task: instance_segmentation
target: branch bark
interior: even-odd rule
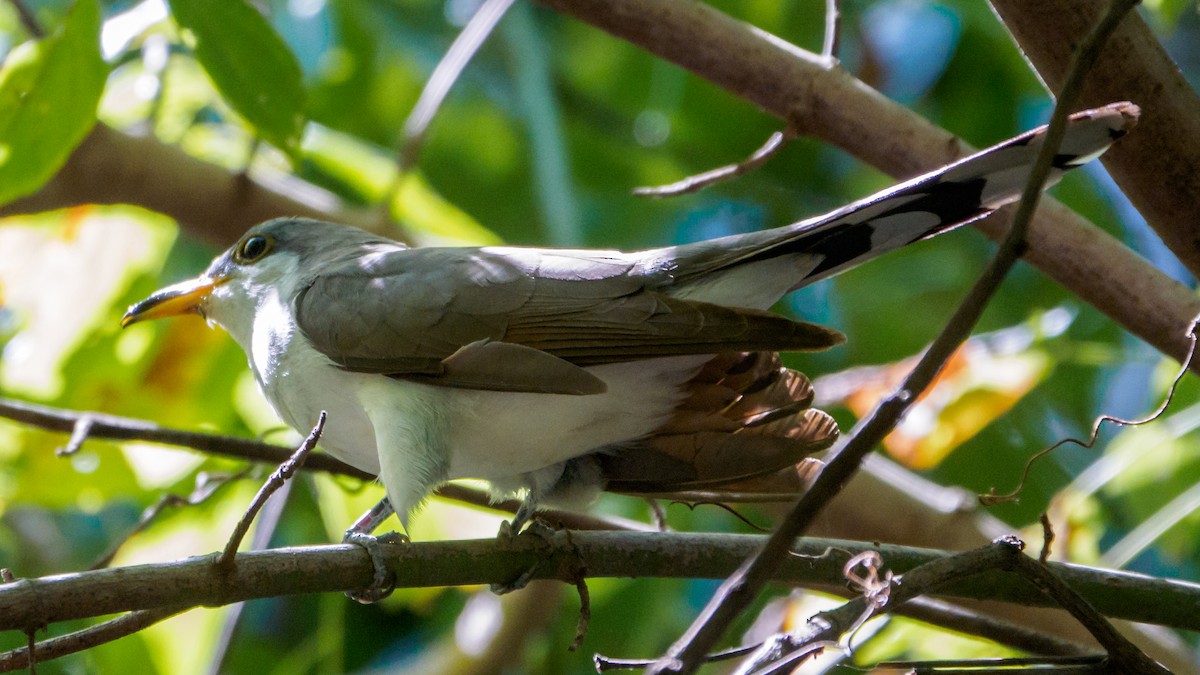
[[[23,630],[55,622],[127,611],[186,605],[207,606],[299,593],[334,592],[357,589],[370,582],[374,568],[362,547],[344,544],[277,549],[237,554],[233,569],[227,574],[214,564],[216,553],[177,561],[18,580],[0,585],[0,630]],[[758,535],[559,531],[548,540],[537,536],[476,540],[385,544],[382,548],[400,588],[485,584],[510,581],[536,565],[533,578],[574,581],[584,560],[588,577],[724,578],[766,539]],[[1106,616],[1200,631],[1200,616],[1193,610],[1200,601],[1200,584],[1052,562],[1052,570]],[[811,538],[800,540],[775,577],[779,581],[810,586],[844,588],[843,566],[850,557],[866,550],[879,550],[888,569],[900,574],[926,562],[951,555],[942,551]],[[1053,605],[1040,593],[999,573],[989,573],[946,587],[939,595],[980,599],[996,599],[1032,606]]]
[[[1111,48],[1090,65],[1079,98],[1083,107],[1112,100],[1135,100],[1144,111],[1136,133],[1115,146],[1101,160],[1153,229],[1193,275],[1200,277],[1200,226],[1195,219],[1195,205],[1200,203],[1200,99],[1140,16],[1132,15],[1119,27],[1110,40]],[[1073,45],[1101,13],[1104,5],[1093,0],[1064,0],[1050,3],[1033,0],[992,0],[992,5],[1025,56],[1049,88],[1056,91],[1062,82]]]
[[[704,4],[682,0],[539,0],[542,4],[593,25],[695,73],[794,125],[797,129],[839,147],[895,177],[907,177],[939,167],[972,151],[969,145],[839,69],[827,69],[820,57],[736,20]],[[1134,334],[1178,360],[1187,352],[1184,328],[1200,310],[1200,303],[1186,287],[1172,280],[1109,235],[1048,197],[1032,223],[1026,260]],[[1012,208],[976,224],[990,239],[1001,240],[1008,229]]]
[[[242,235],[250,226],[278,216],[299,216],[338,221],[362,227],[377,225],[378,218],[364,210],[350,209],[336,196],[316,186],[289,176],[253,176],[234,173],[150,137],[128,134],[98,123],[51,181],[34,194],[0,207],[0,216],[31,213],[84,204],[132,204],[171,216],[193,235],[224,247]]]

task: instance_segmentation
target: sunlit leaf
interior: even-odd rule
[[[131,277],[155,264],[175,234],[162,218],[134,219],[120,209],[90,207],[7,220],[0,232],[0,284],[4,287],[5,305],[16,315],[19,328],[4,349],[0,370],[0,382],[8,391],[46,398],[58,397],[65,380],[82,373],[65,374],[60,370],[66,358],[88,338],[88,331],[99,326],[115,333],[119,315],[111,305],[124,292]],[[103,364],[92,362],[88,367],[98,367]]]
[[[898,460],[911,468],[926,469],[936,466],[950,453],[1007,411],[1045,377],[1050,365],[1049,356],[1038,350],[1028,350],[1018,353],[998,353],[982,341],[969,341],[953,355],[935,381],[892,433],[885,438],[884,447]],[[826,381],[830,390],[845,392],[841,400],[858,416],[865,415],[895,390],[916,364],[917,356],[894,364],[856,369]],[[817,390],[821,392],[823,383],[818,383]]]
[[[224,97],[266,140],[290,152],[295,152],[303,126],[304,90],[300,66],[292,52],[263,16],[243,0],[170,0],[172,13],[191,44],[194,53]]]
[[[48,38],[24,43],[10,54],[0,75],[0,204],[36,191],[59,169],[95,123],[97,108],[109,69],[101,57],[99,42],[100,12],[95,0],[79,0],[56,32]]]

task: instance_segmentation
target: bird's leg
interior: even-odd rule
[[[370,557],[374,570],[372,584],[364,589],[346,592],[347,597],[364,604],[372,604],[385,598],[394,591],[394,582],[383,558],[380,544],[408,541],[408,536],[394,532],[378,537],[370,534],[395,512],[389,498],[385,497],[374,506],[357,519],[353,525],[344,533],[343,542],[357,545],[365,549]]]
[[[550,544],[554,544],[553,536],[555,532],[553,528],[537,518],[535,513],[537,509],[538,501],[531,493],[522,502],[511,521],[502,521],[498,538],[512,540],[523,533],[540,538]],[[537,571],[539,564],[535,562],[532,566],[513,580],[505,583],[492,583],[489,588],[497,595],[501,595],[519,590],[527,585]]]
[[[538,501],[531,492],[521,502],[511,521],[502,521],[498,536],[502,537],[513,538],[520,534],[523,528],[528,524],[535,522],[535,513],[538,507]]]

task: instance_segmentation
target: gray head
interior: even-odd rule
[[[253,319],[258,309],[271,301],[282,300],[284,306],[322,270],[333,264],[360,256],[372,249],[401,247],[397,242],[353,227],[305,218],[278,218],[252,227],[231,247],[217,257],[203,274],[196,278],[162,289],[129,309],[121,321],[123,326],[142,321],[195,312],[223,327],[240,343],[247,346]]]

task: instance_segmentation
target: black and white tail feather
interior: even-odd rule
[[[1018,199],[1046,138],[1042,127],[826,215],[782,228],[647,252],[650,263],[662,261],[670,279],[664,291],[677,297],[761,309],[769,306],[785,292],[817,281],[913,242],[936,235],[982,217],[1005,204]],[[770,492],[793,494],[803,486],[804,458],[830,446],[838,436],[837,424],[826,414],[810,407],[814,391],[804,374],[784,368],[775,352],[719,353],[682,387],[685,396],[671,417],[652,434],[613,450],[574,460],[572,477],[586,474],[579,468],[595,462],[609,490],[686,499],[702,498],[729,501]],[[1120,103],[1073,115],[1053,165],[1050,181],[1100,155],[1132,126],[1139,114],[1136,105]]]
[[[1042,127],[977,153],[938,170],[910,180],[891,189],[827,215],[815,222],[797,226],[806,230],[802,245],[804,251],[823,255],[824,260],[801,281],[806,284],[835,274],[875,256],[974,221],[1019,198],[1045,139],[1046,128]],[[1140,110],[1131,103],[1119,103],[1073,115],[1069,129],[1053,161],[1047,187],[1054,185],[1066,172],[1083,165],[1103,154],[1113,142],[1128,132]]]
[[[809,269],[791,270],[789,291],[805,286],[922,239],[932,237],[978,219],[1019,198],[1032,167],[1045,141],[1046,127],[1041,127],[827,214],[789,226],[662,249],[677,271],[674,281],[680,295],[703,297],[707,292],[692,293],[688,283],[693,279],[705,286],[714,276],[748,267],[757,262],[786,258]],[[1135,104],[1123,102],[1073,114],[1064,138],[1054,158],[1047,186],[1056,183],[1063,174],[1098,157],[1133,126],[1140,112]]]

